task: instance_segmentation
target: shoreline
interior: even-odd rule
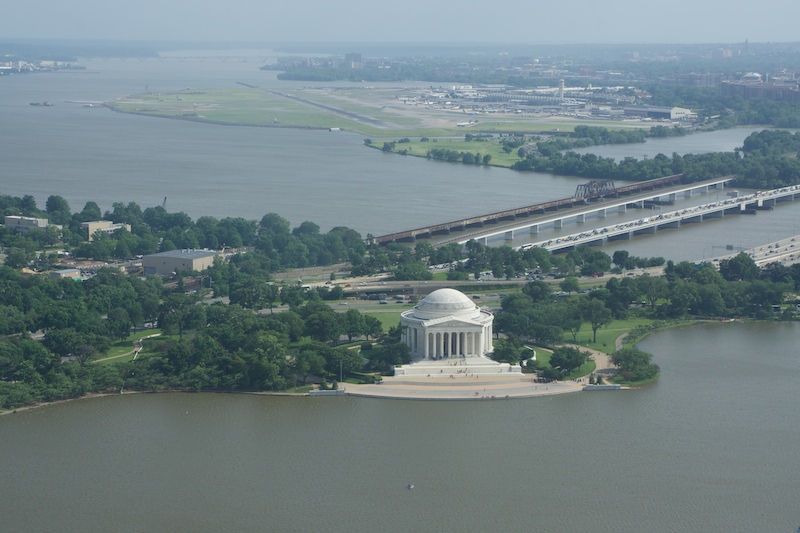
[[[400,400],[415,400],[419,401],[513,399],[556,395],[583,391],[584,386],[588,384],[588,377],[583,377],[573,381],[556,381],[548,383],[535,383],[534,378],[525,373],[521,375],[497,377],[493,375],[479,376],[474,380],[455,381],[444,378],[425,378],[409,379],[385,377],[382,384],[342,384],[343,396]],[[149,391],[129,390],[122,392],[89,393],[79,397],[37,403],[0,411],[0,416],[8,415],[64,403],[89,399],[130,394],[199,393],[311,397],[307,392],[302,393],[263,391],[228,391],[167,389],[160,391]],[[584,347],[580,348],[591,352],[597,365],[594,374],[605,377],[608,372],[613,370],[610,366],[610,355]]]
[[[27,411],[64,403],[107,397],[131,395],[154,394],[185,393],[190,394],[198,393],[221,394],[259,395],[266,396],[294,396],[301,397],[310,395],[306,393],[278,392],[266,391],[222,391],[206,390],[194,391],[178,389],[167,389],[158,391],[127,390],[123,392],[88,393],[83,396],[35,403],[6,410],[0,410],[0,416],[14,414],[18,412]]]
[[[512,399],[555,395],[578,392],[582,392],[586,383],[566,382],[534,383],[532,378],[511,378],[502,383],[496,378],[492,381],[478,379],[474,382],[463,382],[455,385],[441,378],[433,378],[424,384],[414,381],[405,381],[399,380],[391,384],[385,380],[382,385],[365,385],[347,384],[341,389],[345,392],[340,396],[348,396],[368,398],[418,401]],[[79,397],[41,402],[0,411],[0,417],[66,403],[99,398],[117,396],[151,394],[194,394],[198,393],[267,396],[281,396],[312,397],[309,393],[274,392],[270,391],[221,391],[205,390],[193,391],[173,389],[158,391],[144,391],[132,390],[123,392],[89,393]]]

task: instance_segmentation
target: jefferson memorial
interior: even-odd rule
[[[403,375],[425,373],[430,374],[481,373],[522,372],[519,366],[495,362],[486,356],[492,352],[492,332],[493,316],[491,312],[481,309],[467,296],[455,289],[445,288],[434,291],[424,298],[412,309],[401,313],[402,340],[408,347],[413,361],[409,368],[395,368],[395,375]]]

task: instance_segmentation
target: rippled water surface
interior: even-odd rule
[[[797,444],[800,432],[794,399],[800,383],[800,362],[796,352],[800,325],[722,323],[659,332],[643,343],[663,369],[658,384],[635,391],[585,393],[519,400],[431,402],[350,398],[271,397],[212,394],[128,395],[72,402],[0,418],[1,475],[0,510],[8,531],[127,531],[160,530],[303,531],[320,527],[351,531],[534,531],[667,532],[792,531],[800,524]]]

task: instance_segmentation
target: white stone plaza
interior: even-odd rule
[[[521,373],[521,366],[495,362],[486,355],[493,353],[492,332],[493,316],[491,312],[479,308],[469,297],[454,289],[445,288],[434,291],[419,302],[417,306],[401,314],[402,339],[412,355],[412,364],[395,368],[395,376],[475,378],[480,375],[491,375]]]

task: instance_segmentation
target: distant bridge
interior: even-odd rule
[[[567,198],[462,219],[374,237],[373,242],[383,244],[399,241],[412,241],[420,237],[429,237],[435,234],[446,234],[452,231],[461,231],[471,228],[479,228],[488,223],[496,223],[503,220],[514,220],[518,217],[529,217],[534,214],[543,214],[549,211],[585,206],[587,202],[608,196],[617,198],[647,191],[679,186],[681,182],[682,174],[637,183],[623,187],[615,188],[612,182],[592,182],[579,186],[575,196]],[[700,187],[700,184],[693,184],[692,187]],[[660,196],[667,193],[660,193],[655,196]],[[728,178],[722,181],[728,181],[733,178]]]
[[[677,228],[686,223],[695,223],[714,218],[722,218],[727,214],[753,214],[760,210],[769,210],[781,202],[790,202],[800,198],[800,184],[779,189],[758,192],[749,195],[717,200],[712,202],[656,215],[644,217],[634,221],[629,221],[605,227],[527,244],[517,248],[523,251],[533,247],[543,248],[552,252],[569,250],[581,245],[601,245],[613,240],[628,239],[641,234],[655,234],[659,228]],[[767,262],[773,258],[768,257],[762,261]]]

